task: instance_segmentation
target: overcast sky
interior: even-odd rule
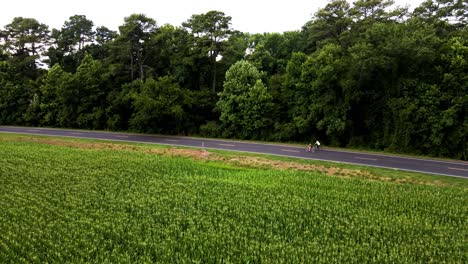
[[[104,26],[117,31],[119,26],[123,24],[124,18],[134,13],[140,13],[156,20],[158,25],[162,25],[168,23],[175,26],[179,26],[194,14],[201,14],[213,10],[221,11],[232,18],[232,27],[237,30],[253,33],[274,32],[280,32],[298,30],[307,22],[318,9],[326,6],[329,0],[227,0],[124,0],[79,0],[75,1],[59,0],[21,0],[19,1],[2,1],[0,12],[0,28],[12,22],[14,17],[34,18],[52,28],[61,28],[71,15],[85,15],[89,20],[93,21],[95,26]],[[407,4],[412,8],[419,5],[424,0],[395,0],[396,3],[403,6]]]

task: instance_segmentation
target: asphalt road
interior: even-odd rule
[[[96,139],[131,142],[135,142],[204,148],[259,153],[318,160],[329,161],[395,169],[441,175],[468,178],[468,162],[458,161],[445,161],[429,159],[412,158],[387,155],[383,155],[323,149],[315,152],[306,152],[304,148],[293,146],[230,141],[207,139],[185,137],[150,135],[94,131],[22,127],[0,126],[0,132],[26,134],[70,137]]]

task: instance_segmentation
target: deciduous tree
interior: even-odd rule
[[[261,138],[265,135],[271,124],[272,98],[266,87],[261,80],[259,71],[250,63],[246,61],[239,61],[230,68],[226,73],[226,78],[224,84],[224,90],[219,94],[220,98],[217,105],[221,113],[220,119],[223,125],[226,129],[226,135],[231,136],[245,138]]]

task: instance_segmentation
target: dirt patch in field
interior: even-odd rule
[[[90,142],[83,142],[64,140],[60,139],[48,138],[26,137],[25,138],[21,138],[17,141],[33,142],[57,146],[84,149],[90,149],[105,150],[103,149],[112,150],[138,151],[140,151],[141,147],[125,144],[112,143]]]
[[[297,162],[283,161],[271,160],[266,158],[245,156],[237,156],[232,158],[223,159],[223,161],[227,161],[228,163],[237,164],[243,166],[255,167],[270,168],[285,170],[313,171],[325,174],[330,176],[349,177],[364,177],[368,178],[372,174],[366,171],[346,169],[312,164],[306,164]]]
[[[194,159],[219,160],[216,157],[211,153],[205,150],[186,149],[178,148],[166,148],[162,149],[156,148],[149,149],[145,148],[142,148],[139,150],[148,153],[163,155],[171,156],[188,157]]]
[[[188,149],[175,147],[163,148],[150,148],[142,146],[132,145],[121,143],[82,142],[51,138],[29,137],[19,137],[16,141],[31,142],[66,147],[85,149],[110,150],[119,150],[144,153],[170,156],[185,157],[196,160],[217,161],[238,166],[254,168],[262,168],[271,169],[308,171],[317,172],[331,176],[346,178],[363,178],[375,181],[385,181],[401,183],[411,183],[429,185],[435,185],[442,186],[447,184],[439,181],[424,181],[408,178],[394,178],[382,176],[365,170],[350,169],[312,164],[307,164],[298,162],[273,160],[261,157],[247,156],[235,155],[237,156],[224,156],[210,152],[204,149]]]

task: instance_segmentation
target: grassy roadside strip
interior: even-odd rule
[[[186,157],[207,162],[220,162],[227,165],[254,168],[287,170],[286,169],[305,171],[314,171],[326,174],[330,176],[348,178],[358,178],[376,181],[419,184],[441,186],[450,186],[464,188],[468,188],[468,180],[461,178],[440,176],[421,173],[379,168],[332,162],[310,160],[254,153],[229,151],[183,147],[173,147],[162,145],[118,141],[100,140],[77,138],[11,134],[3,132],[0,136],[0,140],[32,142],[36,143],[71,147],[85,149],[110,149],[149,153],[164,155]]]

